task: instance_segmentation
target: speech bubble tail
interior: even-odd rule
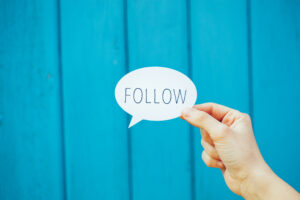
[[[135,116],[133,116],[131,120],[128,128],[130,128],[134,125],[141,121],[142,121],[142,119]]]

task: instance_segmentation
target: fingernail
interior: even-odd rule
[[[193,111],[193,109],[191,108],[184,108],[182,112],[184,118],[190,117]]]

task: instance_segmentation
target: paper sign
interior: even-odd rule
[[[185,75],[173,69],[162,67],[145,67],[133,71],[125,75],[117,84],[115,90],[115,97],[120,107],[132,116],[129,128],[142,120],[157,121],[169,120],[180,116],[182,111],[186,107],[190,107],[195,104],[197,96],[197,91],[195,86],[191,80]]]

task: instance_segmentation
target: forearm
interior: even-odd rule
[[[264,200],[268,199],[277,200],[285,199],[294,200],[299,200],[300,198],[300,197],[299,193],[290,186],[276,175],[268,166],[266,166],[261,169],[255,171],[249,179],[244,183],[243,188],[243,197],[247,200],[251,200],[255,199]]]

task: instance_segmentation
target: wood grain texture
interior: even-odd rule
[[[73,200],[80,199],[127,200],[128,196],[127,125],[125,112],[118,106],[114,97],[114,89],[118,81],[125,73],[124,57],[123,20],[123,2],[119,0],[93,1],[95,0],[83,1],[61,0],[62,50],[63,81],[66,145],[66,165],[68,198]]]
[[[202,1],[192,0],[191,5],[192,63],[192,77],[198,90],[198,99],[197,103],[210,102],[216,102],[239,110],[243,112],[249,112],[248,63],[247,28],[246,1],[233,1],[207,0]],[[209,168],[205,165],[201,158],[201,154],[203,150],[200,144],[201,137],[198,129],[194,129],[195,137],[195,169],[196,173],[195,178],[195,185],[196,199],[240,199],[227,188],[220,170]]]
[[[0,199],[5,200],[19,199],[44,200],[63,199],[63,186],[61,136],[61,129],[59,95],[58,49],[57,30],[57,4],[53,1],[39,1],[23,0],[21,1],[1,1],[0,6],[0,113],[1,117],[0,128],[0,158],[1,162],[0,171]]]
[[[299,79],[300,75],[300,8],[300,1],[262,1],[253,0],[251,6],[252,23],[253,65],[254,125],[257,140],[260,148],[265,159],[274,171],[276,173],[299,191],[300,187],[300,182],[299,165],[300,161],[299,152],[300,129],[299,125],[300,99],[300,83]]]
[[[146,121],[142,121],[130,129],[132,149],[132,170],[133,192],[133,199],[141,199],[145,200],[160,199],[191,199],[191,169],[189,132],[188,125],[179,119],[158,122]],[[186,13],[186,2],[182,0],[170,0],[140,1],[128,0],[128,24],[129,66],[131,70],[142,67],[151,66],[163,66],[172,68],[188,75],[187,54]]]

